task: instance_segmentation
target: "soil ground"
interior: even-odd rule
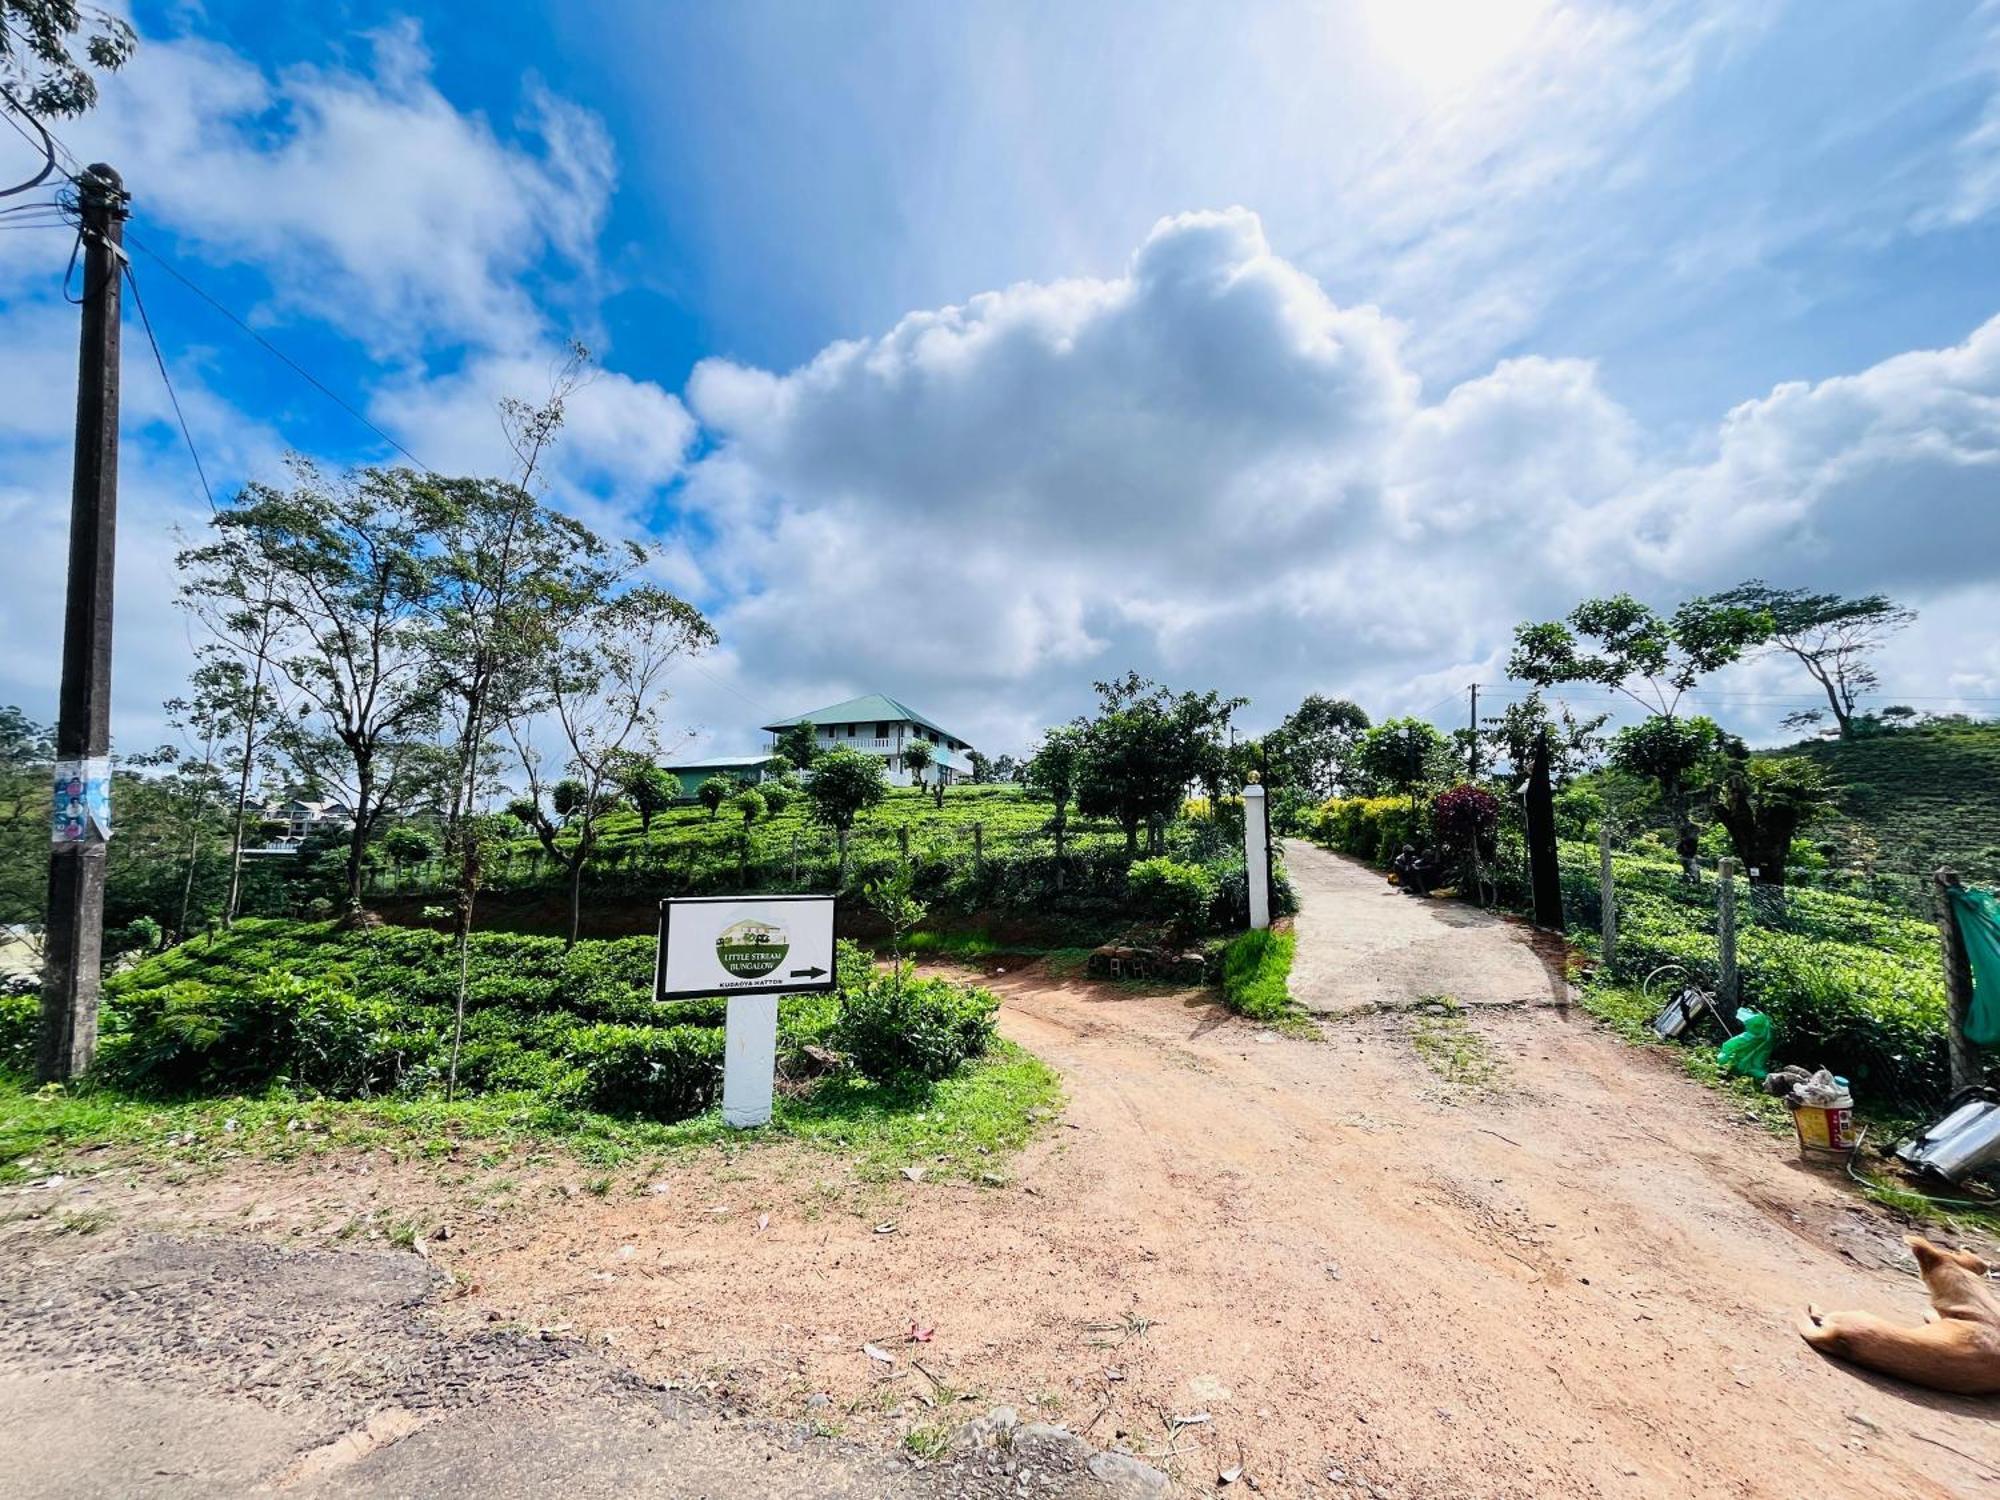
[[[404,1223],[448,1226],[449,1238],[421,1241],[451,1287],[398,1315],[441,1367],[511,1330],[542,1331],[591,1362],[594,1401],[620,1369],[681,1407],[647,1441],[685,1421],[759,1465],[827,1456],[823,1493],[927,1493],[851,1476],[908,1432],[926,1440],[999,1403],[1159,1464],[1185,1493],[1211,1492],[1224,1472],[1269,1494],[1418,1497],[1976,1496],[2000,1483],[2000,1404],[1922,1392],[1822,1360],[1793,1331],[1806,1300],[1918,1321],[1925,1303],[1896,1223],[1658,1053],[1629,1047],[1567,1004],[1558,960],[1515,923],[1393,893],[1369,870],[1295,846],[1301,993],[1322,1016],[1316,1038],[1283,1036],[1225,1015],[1203,993],[1149,992],[1052,977],[1035,965],[985,977],[1003,996],[1002,1030],[1061,1071],[1070,1102],[1045,1135],[979,1185],[858,1179],[837,1155],[787,1148],[703,1152],[580,1188],[581,1169],[556,1159],[248,1164],[188,1183],[122,1170],[26,1195],[32,1213],[0,1238],[1,1286],[53,1285],[43,1338],[30,1292],[0,1310],[0,1416],[116,1413],[55,1382],[130,1380],[154,1361],[177,1370],[202,1325],[149,1316],[147,1296],[85,1298],[119,1254],[228,1255],[249,1236],[314,1256]],[[247,1423],[239,1437],[173,1460],[218,1481],[235,1452],[297,1453],[300,1431],[270,1433],[241,1415],[247,1398],[211,1371],[201,1399]],[[487,1432],[489,1455],[547,1430],[535,1451],[562,1456],[570,1387],[513,1395],[506,1375],[495,1399],[540,1421]],[[292,1412],[334,1399],[322,1366],[290,1357],[247,1386],[260,1411]],[[448,1381],[356,1385],[336,1432]],[[937,1466],[881,1471],[938,1493],[981,1493]],[[348,1482],[410,1450],[391,1425]],[[334,1316],[305,1309],[272,1356]],[[109,1221],[84,1238],[49,1227],[81,1213]],[[751,1488],[659,1488],[657,1494],[784,1494]],[[369,1341],[321,1333],[311,1347],[350,1350]],[[622,1492],[584,1479],[573,1494]]]

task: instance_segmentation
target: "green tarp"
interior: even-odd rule
[[[2000,897],[1990,891],[1953,886],[1949,888],[1973,974],[1974,990],[1966,1025],[1967,1039],[1982,1047],[2000,1046]]]

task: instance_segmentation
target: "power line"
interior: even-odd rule
[[[124,267],[126,279],[132,290],[134,302],[177,421],[211,512],[217,509],[208,479],[151,324],[131,265],[128,260]]]
[[[315,388],[321,394],[360,424],[426,473],[436,475],[435,470],[339,395],[304,366],[268,339],[220,300],[175,266],[171,260],[136,237],[128,234],[127,242],[148,255],[168,273],[207,303],[270,354]]]

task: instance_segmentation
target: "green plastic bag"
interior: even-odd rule
[[[1965,1029],[1968,1040],[1980,1047],[2000,1046],[2000,900],[1990,891],[1952,886],[1948,893],[1956,909],[1973,976],[1973,992]]]
[[[1766,1076],[1774,1040],[1771,1019],[1763,1013],[1747,1008],[1736,1011],[1736,1019],[1742,1026],[1742,1031],[1720,1045],[1718,1059],[1726,1071],[1739,1073],[1761,1080]]]

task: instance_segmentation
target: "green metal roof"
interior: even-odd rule
[[[876,722],[908,721],[921,725],[941,737],[962,739],[901,702],[882,694],[868,694],[826,707],[761,726],[765,731],[773,732],[801,723],[819,725]]]
[[[762,754],[750,756],[720,757],[669,764],[660,768],[671,773],[680,773],[710,770],[731,770],[758,767],[769,763],[773,756],[770,751]]]

